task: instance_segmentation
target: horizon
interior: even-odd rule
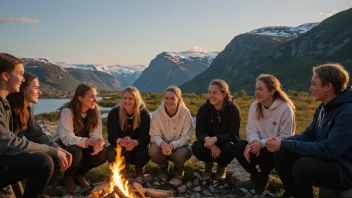
[[[163,52],[181,52],[190,50],[207,52],[222,51],[235,36],[263,27],[278,26],[296,27],[306,23],[320,22],[332,15],[352,7],[352,2],[345,0],[321,2],[317,0],[307,1],[284,2],[277,0],[266,2],[244,2],[227,0],[220,2],[215,2],[207,0],[189,2],[185,0],[175,1],[164,1],[158,0],[150,2],[124,1],[108,1],[104,2],[88,1],[72,1],[48,2],[44,0],[23,1],[3,1],[0,10],[0,31],[2,35],[0,39],[0,51],[24,58],[44,58],[51,62],[62,62],[71,64],[124,65],[143,65],[147,67],[151,61],[159,54]]]

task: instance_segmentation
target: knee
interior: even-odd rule
[[[310,167],[311,163],[312,164],[312,159],[308,157],[302,157],[298,159],[297,159],[293,165],[292,169],[292,173],[294,177],[300,175],[306,171],[309,171]],[[312,166],[316,166],[314,165]],[[316,163],[313,163],[314,164]]]
[[[279,164],[284,163],[286,162],[288,157],[289,157],[288,153],[285,151],[280,150],[278,151],[273,153],[273,156],[275,164]]]
[[[52,174],[54,170],[54,162],[52,158],[48,154],[41,152],[35,154],[35,162],[39,164],[38,169],[39,171],[44,172],[50,173]]]
[[[226,155],[233,155],[234,157],[234,144],[230,142],[227,142],[220,145],[221,154]]]
[[[107,151],[107,150],[104,146],[103,148],[98,154],[98,158],[99,164],[102,164],[106,162],[107,158],[107,153],[106,155]]]
[[[73,146],[69,146],[65,148],[67,151],[71,153],[73,157],[78,156],[76,157],[81,157],[82,155],[82,148],[76,145],[71,145]]]
[[[161,155],[163,155],[160,147],[159,147],[155,144],[151,144],[148,151],[150,158],[152,158],[152,159]]]
[[[192,155],[192,151],[191,150],[188,146],[183,146],[185,147],[178,148],[171,157],[172,157],[172,161],[178,166],[182,166],[186,161],[190,159]]]
[[[117,153],[114,147],[110,145],[106,150],[106,158],[110,163],[114,162],[116,157]]]
[[[195,155],[199,155],[197,154],[202,153],[205,148],[201,142],[201,141],[198,140],[196,141],[192,144],[192,151]]]

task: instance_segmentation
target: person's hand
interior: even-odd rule
[[[65,153],[68,164],[68,167],[70,167],[72,163],[72,154],[64,149],[60,147],[57,149]]]
[[[250,146],[248,143],[247,145],[244,152],[244,156],[246,160],[250,163],[251,163],[250,158],[250,153],[251,151]]]
[[[220,148],[215,144],[214,144],[210,147],[212,158],[214,159],[218,158],[220,156],[221,152]]]
[[[258,154],[256,153],[260,152],[260,151],[262,147],[262,145],[260,141],[261,140],[256,140],[252,141],[251,143],[249,143],[251,151],[253,154]]]
[[[105,143],[103,139],[101,138],[92,138],[94,141],[95,142],[93,146],[92,144],[93,148],[93,153],[90,154],[92,155],[96,155],[101,151],[102,151],[104,147],[103,147]]]
[[[131,139],[129,136],[127,136],[123,138],[120,143],[121,146],[127,148],[130,143]]]
[[[268,150],[268,151],[272,152],[276,152],[280,150],[281,143],[281,139],[277,137],[274,137],[270,138],[268,141],[267,139],[266,146]]]
[[[163,155],[168,156],[170,156],[172,154],[171,151],[169,144],[167,144],[167,143],[163,141],[164,142],[161,142],[160,146],[162,150]]]
[[[170,143],[169,146],[169,147],[171,151],[171,153],[174,149],[174,145]]]
[[[126,148],[127,151],[131,151],[138,145],[138,141],[136,140],[131,139],[127,145]]]
[[[62,172],[66,171],[69,166],[69,165],[68,161],[66,157],[66,153],[59,149],[58,150],[58,156],[60,168],[60,172]]]
[[[208,149],[212,147],[215,142],[217,142],[217,137],[216,136],[212,137],[208,137],[208,135],[205,139],[204,147],[208,148]]]

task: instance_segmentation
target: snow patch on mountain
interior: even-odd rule
[[[194,47],[192,47],[192,48],[186,51],[180,52],[166,52],[164,53],[167,58],[172,61],[178,64],[182,64],[183,63],[182,59],[188,59],[194,61],[198,60],[202,61],[206,61],[208,65],[209,66],[215,57],[220,53],[219,51],[215,51],[211,52],[202,51],[202,48]]]
[[[297,37],[302,34],[305,33],[313,28],[318,25],[320,24],[318,23],[305,23],[307,24],[303,24],[297,27],[281,26],[277,26],[265,27],[257,29],[254,30],[247,33],[248,34],[266,35],[271,36],[291,37]]]

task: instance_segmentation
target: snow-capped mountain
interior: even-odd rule
[[[308,31],[318,25],[320,24],[318,23],[305,23],[307,24],[303,24],[297,27],[281,26],[277,26],[265,27],[257,29],[254,30],[247,33],[248,34],[266,35],[271,36],[291,37],[297,37],[302,34]]]
[[[220,52],[216,51],[212,52],[192,51],[186,51],[182,52],[166,52],[167,56],[168,55],[169,59],[177,63],[183,62],[182,61],[182,59],[189,59],[196,60],[198,59],[207,60],[209,66],[213,60],[218,54]]]

